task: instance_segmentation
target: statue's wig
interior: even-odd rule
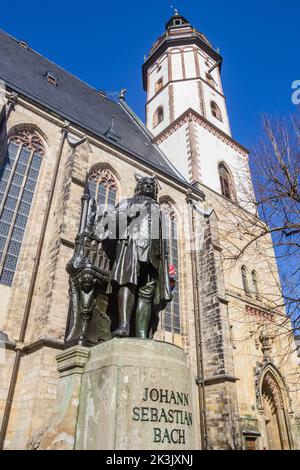
[[[142,195],[142,185],[144,184],[145,180],[152,180],[154,183],[154,199],[157,200],[158,194],[158,185],[157,181],[155,177],[139,177],[141,178],[137,179],[137,182],[134,195],[137,196]]]

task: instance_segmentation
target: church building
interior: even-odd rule
[[[58,380],[56,357],[64,348],[69,306],[69,287],[66,265],[72,256],[80,218],[81,200],[86,180],[93,186],[95,197],[105,205],[112,205],[135,192],[135,173],[145,176],[155,175],[159,184],[159,202],[166,215],[169,257],[176,270],[176,284],[172,301],[162,313],[155,340],[172,343],[184,350],[193,381],[195,449],[230,450],[300,449],[300,389],[299,366],[294,338],[289,328],[281,335],[280,325],[288,323],[284,310],[273,300],[280,297],[280,281],[271,238],[260,241],[233,262],[230,252],[244,243],[243,223],[257,216],[251,200],[253,192],[247,149],[232,136],[221,76],[223,58],[208,39],[176,11],[165,25],[164,33],[155,41],[142,67],[143,84],[146,95],[146,124],[142,122],[127,104],[124,89],[116,100],[112,100],[102,91],[98,91],[31,49],[29,45],[0,30],[0,379],[0,449],[37,449],[55,405]]]

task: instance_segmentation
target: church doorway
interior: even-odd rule
[[[291,448],[289,441],[287,425],[286,420],[286,416],[282,394],[279,385],[273,376],[269,373],[267,373],[264,378],[262,385],[262,393],[264,413],[266,434],[268,446],[268,450],[287,450]]]

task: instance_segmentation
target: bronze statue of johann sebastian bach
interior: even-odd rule
[[[117,244],[115,262],[112,270],[108,287],[108,292],[117,296],[118,319],[119,323],[118,327],[112,334],[116,337],[128,337],[130,333],[131,314],[135,314],[134,329],[135,337],[146,339],[153,336],[157,328],[159,320],[159,311],[165,308],[167,303],[172,300],[169,272],[168,256],[165,243],[161,209],[157,201],[158,187],[156,177],[140,177],[137,182],[134,197],[124,200],[116,207],[117,235],[118,240]]]
[[[157,201],[158,187],[156,177],[137,177],[137,184],[133,198],[123,200],[114,208],[106,209],[97,204],[90,194],[87,182],[82,201],[82,208],[79,233],[76,238],[74,254],[67,266],[67,270],[70,276],[70,310],[66,338],[66,345],[80,344],[90,346],[111,338],[108,312],[114,323],[119,323],[112,335],[116,337],[124,337],[133,336],[145,339],[153,337],[159,322],[159,313],[172,299],[167,249],[163,234],[162,212]],[[113,308],[107,308],[107,304],[115,305]]]

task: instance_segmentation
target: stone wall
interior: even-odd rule
[[[201,294],[201,326],[203,342],[203,360],[204,364],[203,377],[205,393],[205,400],[204,404],[207,424],[207,445],[209,449],[238,449],[241,445],[239,432],[237,402],[233,361],[231,352],[230,333],[227,302],[225,298],[223,273],[221,267],[221,249],[219,245],[217,219],[215,213],[211,212],[205,219],[204,240],[202,249],[199,254],[199,274]]]
[[[9,426],[6,439],[6,448],[13,449],[25,449],[27,442],[32,434],[43,429],[47,424],[55,409],[55,405],[58,377],[55,358],[58,352],[57,350],[50,348],[42,348],[22,359],[15,393],[15,397],[11,414]]]

